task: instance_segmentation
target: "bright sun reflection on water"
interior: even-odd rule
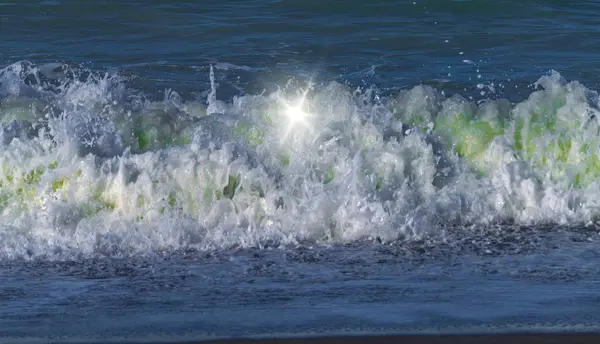
[[[294,128],[297,128],[297,124],[301,124],[307,129],[312,132],[313,130],[312,126],[306,119],[310,117],[314,117],[314,115],[305,111],[304,109],[305,107],[306,96],[309,89],[305,90],[300,98],[296,100],[295,105],[290,104],[284,99],[281,100],[285,108],[284,114],[288,118],[289,122],[287,127],[281,139],[282,143],[286,140]]]

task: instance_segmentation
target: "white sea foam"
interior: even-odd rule
[[[306,89],[285,88],[271,94],[238,96],[228,101],[216,101],[214,82],[207,110],[201,103],[182,100],[175,91],[168,90],[162,103],[128,97],[119,76],[109,75],[81,80],[56,71],[59,66],[40,68],[19,62],[0,71],[0,111],[4,144],[0,146],[0,259],[140,254],[184,248],[216,249],[234,246],[260,246],[266,243],[294,243],[302,241],[344,242],[378,237],[384,240],[436,232],[445,225],[491,224],[509,221],[519,224],[586,224],[594,222],[600,213],[598,174],[600,170],[598,139],[597,94],[577,82],[568,83],[555,72],[538,80],[539,89],[519,104],[491,100],[478,105],[459,96],[445,97],[429,86],[418,86],[391,97],[374,100],[369,91],[355,90],[335,82]],[[284,112],[305,93],[304,123],[290,126],[290,117]],[[54,91],[43,83],[53,81]]]

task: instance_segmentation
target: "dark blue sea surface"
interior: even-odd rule
[[[488,1],[484,0],[370,1],[260,0],[202,1],[65,1],[1,1],[0,5],[0,342],[60,342],[181,341],[197,339],[318,334],[507,332],[516,331],[597,331],[600,325],[600,107],[597,53],[600,1]]]

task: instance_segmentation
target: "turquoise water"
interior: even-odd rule
[[[114,1],[91,3],[75,1],[7,2],[0,4],[0,338],[2,342],[37,339],[115,341],[131,338],[174,341],[198,338],[304,334],[548,330],[596,330],[598,325],[598,221],[600,214],[600,122],[596,54],[597,2],[521,1],[384,1],[368,2],[259,0],[214,2]]]

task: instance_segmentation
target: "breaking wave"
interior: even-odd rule
[[[217,99],[217,89],[211,67],[211,89],[206,99],[184,99],[174,90],[166,90],[163,101],[152,100],[138,90],[128,88],[126,79],[117,74],[99,74],[61,64],[40,65],[21,61],[0,70],[0,260],[101,255],[128,255],[191,248],[201,250],[307,242],[349,242],[366,239],[393,240],[429,235],[449,226],[490,225],[508,223],[519,225],[592,225],[600,214],[598,94],[576,81],[567,82],[556,71],[540,78],[528,98],[516,104],[505,100],[472,101],[460,95],[447,96],[432,86],[421,85],[387,96],[378,95],[375,89],[357,89],[338,83],[289,83],[270,93],[243,95],[224,100]]]

